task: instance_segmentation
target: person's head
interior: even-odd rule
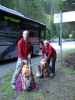
[[[29,31],[28,30],[24,30],[22,35],[24,40],[27,40],[28,39]]]
[[[46,39],[44,42],[44,46],[47,47],[49,43]]]
[[[43,47],[44,43],[41,39],[40,44],[41,45],[42,45]]]
[[[41,39],[40,44],[40,48],[41,50],[44,45],[43,41]]]

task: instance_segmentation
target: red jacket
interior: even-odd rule
[[[48,43],[47,47],[43,47],[42,49],[42,53],[43,55],[46,54],[48,58],[49,58],[53,57],[56,53],[55,49],[49,44]]]
[[[31,51],[31,49],[28,43],[25,42],[25,39],[24,41],[22,37],[18,42],[17,45],[17,56],[22,59],[27,59],[28,55]]]

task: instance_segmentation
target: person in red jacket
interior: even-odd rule
[[[18,61],[17,59],[16,69],[13,75],[11,83],[12,88],[15,89],[15,86],[16,78],[21,68],[21,66],[22,62],[23,62],[27,63],[29,59],[30,61],[31,57],[31,45],[29,41],[28,40],[29,31],[25,30],[26,31],[23,31],[22,39],[21,37],[19,41],[18,39],[17,45],[16,49],[17,47],[17,53]]]
[[[48,64],[49,68],[51,71],[50,75],[51,77],[55,76],[55,69],[56,55],[56,51],[55,50],[46,39],[44,42],[41,42],[42,48],[42,57],[45,57]],[[50,65],[51,62],[51,67]]]

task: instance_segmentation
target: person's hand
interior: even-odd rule
[[[45,54],[44,58],[47,62],[48,58]]]
[[[25,60],[22,60],[23,63],[27,64],[27,60],[23,59]]]
[[[32,59],[31,58],[31,54],[28,55],[28,60]]]

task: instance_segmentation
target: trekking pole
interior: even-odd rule
[[[31,70],[32,70],[31,65],[31,59],[28,59],[28,65]]]

